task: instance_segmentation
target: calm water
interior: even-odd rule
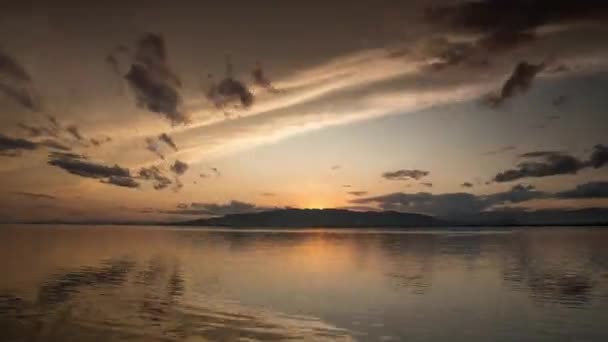
[[[0,226],[0,341],[98,341],[119,340],[252,341],[257,340],[356,341],[608,341],[608,229],[523,229],[512,231],[456,232],[445,231],[385,232],[320,230],[308,231],[241,231],[128,227],[110,227]]]

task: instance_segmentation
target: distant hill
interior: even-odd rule
[[[608,209],[604,208],[585,208],[583,209],[545,209],[533,211],[511,210],[503,210],[491,211],[463,216],[453,216],[445,219],[453,226],[545,226],[603,226],[608,225]]]
[[[414,227],[429,227],[445,225],[445,222],[430,216],[420,214],[404,213],[392,211],[376,212],[360,212],[341,209],[278,209],[264,212],[241,214],[232,214],[221,217],[202,219],[178,223],[179,225],[202,226],[247,227],[271,227],[304,228],[322,227],[327,228],[391,228]]]

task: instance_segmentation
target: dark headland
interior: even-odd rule
[[[270,227],[309,228],[319,227],[332,228],[369,228],[376,227],[395,228],[418,227],[434,227],[444,225],[443,221],[427,215],[391,211],[373,212],[360,212],[341,209],[278,209],[274,210],[254,213],[236,214],[230,214],[225,216],[201,219],[179,223],[180,225],[201,226],[244,227]]]
[[[508,211],[487,212],[438,218],[429,215],[391,211],[372,211],[362,212],[343,209],[296,209],[288,208],[252,213],[230,214],[224,216],[200,219],[175,223],[172,225],[256,228],[313,228],[317,227],[330,228],[391,228],[456,227],[463,226],[472,227],[495,226],[513,227],[522,226],[608,226],[608,209],[598,208],[571,210]]]

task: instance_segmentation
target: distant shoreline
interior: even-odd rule
[[[43,221],[5,222],[0,224],[59,225],[134,226],[197,227],[243,229],[372,229],[459,229],[541,227],[603,227],[608,226],[608,209],[585,209],[570,211],[560,216],[548,211],[527,212],[516,216],[511,216],[500,213],[488,213],[452,218],[438,218],[422,214],[397,212],[393,211],[376,211],[360,212],[341,209],[278,209],[267,211],[227,215],[219,217],[204,218],[181,222],[153,221]]]

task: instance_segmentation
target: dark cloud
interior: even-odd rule
[[[66,128],[66,132],[70,134],[73,138],[79,141],[81,141],[85,140],[84,136],[81,134],[79,128],[75,125],[71,125],[67,127]]]
[[[421,179],[429,175],[431,172],[427,171],[415,169],[410,170],[403,169],[395,171],[382,173],[382,177],[388,180],[398,180],[398,181],[414,179],[417,180]]]
[[[189,204],[185,203],[179,203],[176,210],[154,210],[153,212],[158,213],[176,215],[216,216],[220,216],[232,214],[239,214],[254,213],[271,209],[266,207],[258,207],[257,205],[249,203],[237,201],[231,201],[227,203],[198,203],[194,202]]]
[[[155,166],[152,166],[147,168],[145,167],[140,169],[138,173],[139,178],[150,181],[152,181],[154,189],[159,190],[164,189],[173,183],[168,177],[167,178],[159,168]]]
[[[36,200],[39,199],[58,199],[54,196],[46,194],[38,193],[24,192],[18,191],[16,192],[12,192],[12,194],[25,197]]]
[[[170,166],[170,170],[177,175],[182,175],[188,170],[189,166],[188,164],[179,160],[176,160],[173,165]]]
[[[53,127],[39,126],[30,125],[23,123],[18,123],[18,127],[25,131],[28,136],[33,138],[40,137],[57,137],[59,133],[58,130]]]
[[[537,191],[532,187],[524,186],[514,186],[511,190],[488,195],[483,195],[479,196],[468,193],[457,193],[433,194],[426,192],[412,193],[394,193],[380,196],[354,199],[349,202],[359,205],[365,205],[376,204],[381,210],[392,210],[410,212],[426,213],[434,215],[445,216],[477,213],[499,205],[520,203],[533,199],[548,197],[546,193]]]
[[[525,178],[534,178],[558,175],[575,174],[581,170],[587,168],[600,168],[605,166],[608,161],[608,148],[601,144],[594,147],[588,160],[585,161],[573,156],[561,152],[553,151],[540,151],[525,153],[519,156],[527,160],[517,164],[516,168],[504,171],[497,174],[493,179],[496,182],[507,182]]]
[[[112,138],[108,137],[104,137],[102,138],[90,138],[89,141],[91,144],[91,145],[96,147],[100,146],[104,144],[112,141]]]
[[[273,93],[277,93],[278,91],[272,84],[272,83],[266,75],[262,66],[260,62],[257,62],[252,74],[253,83],[257,86],[267,90],[268,91]]]
[[[60,150],[61,151],[71,151],[71,147],[65,145],[60,142],[57,141],[52,139],[46,139],[37,143],[41,146],[44,146],[50,149]]]
[[[366,191],[351,191],[347,193],[353,196],[359,196],[357,197],[366,195],[369,193]]]
[[[128,47],[124,45],[118,45],[111,53],[106,56],[105,61],[106,63],[115,74],[121,76],[123,75],[123,71],[121,71],[121,67],[120,62],[124,59],[131,59],[130,52]]]
[[[519,155],[520,158],[544,158],[557,157],[563,155],[564,153],[560,151],[533,151],[535,152],[530,152],[524,153]]]
[[[433,187],[433,183],[427,182],[421,182],[423,183],[419,183],[422,185],[428,187]]]
[[[0,92],[27,109],[32,110],[38,110],[40,106],[35,97],[32,89],[33,87],[33,82],[31,77],[24,67],[14,58],[0,51]]]
[[[156,139],[149,137],[145,139],[146,147],[146,149],[151,152],[158,156],[160,159],[164,160],[165,158],[161,151]]]
[[[588,183],[579,185],[574,189],[557,193],[555,197],[568,199],[591,198],[608,198],[608,182],[592,182]]]
[[[58,159],[82,159],[86,160],[89,158],[85,155],[69,152],[51,151],[49,154],[49,158]]]
[[[482,0],[478,1],[457,2],[453,5],[430,8],[427,12],[427,19],[446,28],[451,31],[461,31],[482,35],[476,43],[492,51],[514,47],[523,43],[531,41],[536,38],[534,30],[541,26],[551,24],[563,24],[575,21],[595,21],[600,22],[608,16],[608,4],[601,0],[578,1],[562,0],[514,0],[510,1],[498,0]]]
[[[137,188],[141,185],[131,177],[112,176],[104,180],[102,180],[103,183],[110,184],[123,187],[133,188]]]
[[[512,187],[510,191],[503,192],[487,195],[480,196],[487,204],[489,208],[494,205],[519,203],[534,199],[538,199],[548,197],[550,196],[546,193],[541,191],[536,190],[533,185],[525,184],[519,184]]]
[[[497,174],[493,180],[496,182],[507,182],[530,177],[544,177],[556,175],[571,174],[576,174],[580,169],[584,167],[584,162],[575,157],[563,153],[555,152],[535,152],[522,155],[521,157],[534,160],[528,160],[519,163],[515,169],[511,169]]]
[[[103,179],[101,178],[118,177],[131,177],[128,169],[117,166],[119,165],[112,166],[108,166],[81,159],[66,155],[60,156],[53,154],[47,164],[61,168],[70,173],[84,177]]]
[[[168,134],[164,133],[163,133],[158,136],[158,139],[166,144],[176,151],[178,151],[178,147],[177,146],[173,140]]]
[[[428,67],[435,72],[454,66],[463,64],[474,67],[484,67],[490,65],[491,59],[502,53],[540,39],[535,30],[543,25],[558,24],[563,28],[568,29],[567,22],[575,21],[579,22],[590,21],[600,22],[608,17],[607,5],[599,0],[579,4],[568,0],[516,0],[512,1],[496,0],[481,0],[479,1],[461,1],[446,5],[440,5],[428,8],[424,16],[427,22],[431,24],[432,30],[431,39],[423,40],[422,58],[430,60]],[[500,104],[509,97],[508,94],[526,90],[534,76],[521,74],[517,78],[519,82],[511,82],[499,95],[488,97],[488,103],[495,106]],[[455,33],[467,35],[471,40],[461,41],[453,38]],[[525,83],[525,78],[531,79]]]
[[[600,144],[594,146],[588,162],[586,163],[591,167],[596,168],[600,168],[604,166],[608,163],[608,147]]]
[[[181,97],[178,90],[181,86],[180,82],[170,69],[167,62],[167,54],[165,44],[163,38],[158,34],[148,33],[141,36],[137,43],[134,59],[134,61],[125,77],[135,94],[136,101],[138,106],[152,112],[162,114],[174,124],[181,124],[189,121],[187,116],[181,110]]]
[[[17,62],[14,58],[0,51],[0,75],[4,78],[9,78],[16,81],[31,82],[31,78],[29,74],[21,64]]]
[[[458,213],[465,213],[478,212],[488,207],[484,201],[474,195],[466,193],[454,193],[434,195],[426,192],[413,193],[415,194],[401,193],[394,193],[380,196],[363,198],[351,200],[351,203],[359,205],[367,205],[374,204],[383,210],[389,210],[424,213],[436,215],[448,215]]]
[[[71,153],[54,152],[49,154],[48,164],[62,169],[71,174],[87,178],[100,179],[103,183],[126,187],[137,187],[136,183],[132,178],[129,169],[121,167],[117,165],[112,166],[108,166],[90,161],[82,156]]]
[[[35,111],[39,110],[39,105],[30,90],[23,88],[17,87],[2,83],[0,83],[0,93],[2,93],[6,96],[10,98],[22,106],[30,110]]]
[[[523,93],[527,92],[531,86],[533,81],[537,74],[545,68],[545,63],[535,65],[524,61],[518,64],[503,86],[499,93],[491,95],[488,99],[488,103],[493,106],[499,106],[506,100]]]
[[[31,151],[37,149],[38,145],[35,143],[25,139],[8,137],[0,134],[0,156],[9,156],[13,157],[21,155],[21,151]]]
[[[344,188],[349,188],[353,187],[349,184],[345,184],[341,186]]]
[[[206,97],[213,103],[216,108],[224,108],[226,105],[238,100],[243,108],[248,108],[254,103],[254,96],[248,87],[240,81],[233,78],[232,73],[232,64],[229,56],[226,57],[226,77],[221,82],[216,83],[212,75],[209,75],[210,85],[209,89],[206,94]]]
[[[198,210],[199,214],[215,215],[219,216],[231,214],[251,213],[263,211],[270,209],[266,207],[260,207],[254,204],[233,200],[229,202],[224,204],[208,203],[190,203],[190,210]]]
[[[211,167],[209,168],[217,177],[221,176],[221,173],[219,169],[215,167]]]
[[[83,135],[77,125],[73,124],[63,128],[54,116],[46,116],[46,120],[45,124],[31,125],[23,122],[18,124],[18,127],[24,131],[29,136],[33,138],[49,138],[39,142],[40,145],[55,149],[67,151],[71,150],[72,146],[68,146],[62,141],[71,140],[76,140],[80,146],[88,147],[92,146],[96,147],[109,142],[112,140],[110,137],[88,138]]]
[[[467,188],[471,188],[475,186],[470,182],[463,182],[461,185],[461,187]]]

